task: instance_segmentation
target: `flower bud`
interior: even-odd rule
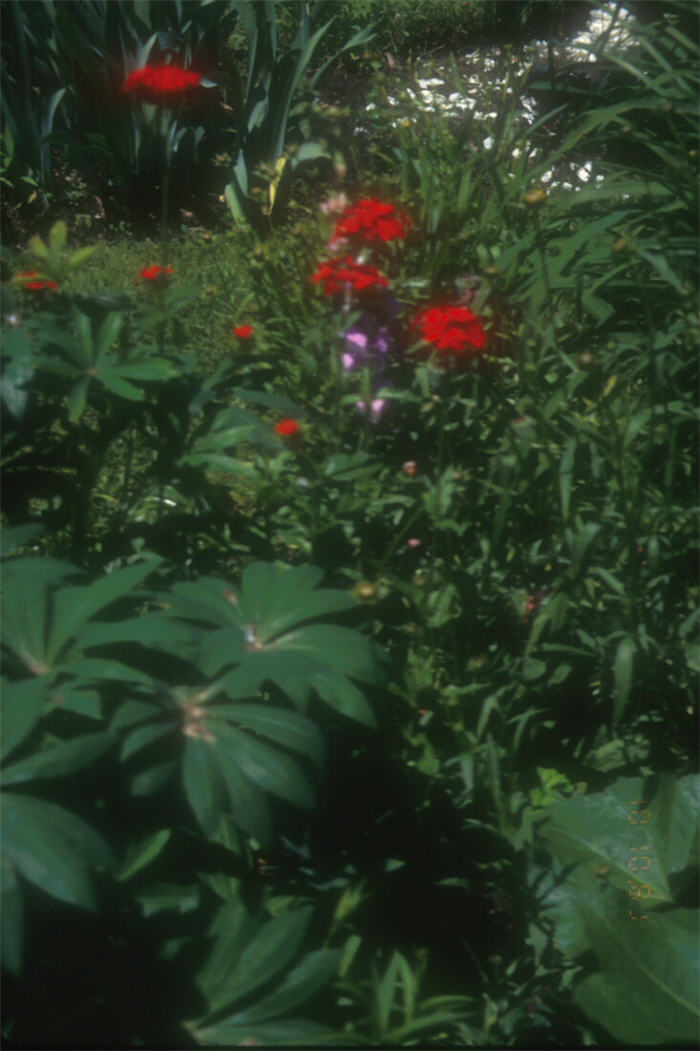
[[[353,592],[357,598],[363,601],[369,601],[373,599],[378,595],[379,589],[375,584],[367,581],[361,581],[354,587]]]
[[[534,206],[542,204],[547,199],[547,192],[542,188],[537,188],[527,191],[523,196],[524,203],[530,206]]]

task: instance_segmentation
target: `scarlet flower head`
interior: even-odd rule
[[[140,273],[140,277],[145,280],[152,282],[157,282],[160,280],[165,280],[169,274],[175,273],[174,269],[170,267],[162,267],[157,265],[144,268]]]
[[[122,88],[122,94],[132,94],[143,101],[163,106],[172,106],[184,100],[192,89],[202,81],[202,75],[192,71],[187,71],[173,65],[147,66],[130,72]]]
[[[18,272],[15,276],[15,281],[20,281],[25,289],[34,291],[47,289],[56,290],[60,287],[56,281],[41,278],[38,271],[32,270]]]
[[[282,437],[292,437],[300,431],[300,426],[298,422],[292,419],[284,419],[274,426],[276,433]]]
[[[331,241],[331,245],[344,238],[362,242],[387,242],[397,239],[403,239],[412,224],[407,216],[388,203],[381,202],[375,198],[361,200],[344,211],[337,221]]]
[[[375,288],[388,287],[388,279],[375,267],[357,262],[347,255],[344,259],[333,259],[320,264],[311,280],[315,283],[323,282],[323,289],[326,295],[331,295],[349,286],[355,291],[364,291]]]
[[[462,356],[462,360],[469,361],[478,356],[485,346],[487,338],[479,318],[466,307],[458,306],[430,307],[420,312],[414,319],[412,325],[419,330],[422,338],[425,342],[430,343],[439,351],[456,353]]]
[[[233,328],[232,332],[237,338],[245,340],[251,338],[254,333],[254,327],[248,324],[244,324]]]

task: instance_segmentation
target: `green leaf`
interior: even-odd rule
[[[45,801],[8,791],[4,794],[3,839],[6,855],[24,877],[53,897],[92,910],[94,906],[94,895],[85,867],[99,866],[110,867],[113,863],[111,851],[97,833],[84,822],[63,808]]]
[[[3,569],[3,584],[4,592],[2,629],[5,642],[34,674],[43,674],[49,671],[46,661],[46,640],[50,616],[50,592],[66,575],[78,573],[73,566],[53,559],[30,556],[11,560]]]
[[[212,744],[198,738],[186,737],[182,774],[186,796],[202,829],[209,838],[215,837],[227,798],[226,785],[222,777]]]
[[[114,874],[115,879],[122,882],[130,878],[145,867],[159,855],[171,836],[171,829],[160,829],[139,839],[130,845],[123,861]]]
[[[372,710],[363,693],[353,683],[330,672],[319,672],[312,677],[312,686],[324,702],[347,717],[373,728],[377,726],[376,719]]]
[[[141,749],[153,743],[166,735],[174,732],[175,726],[171,720],[165,721],[161,719],[157,723],[138,727],[128,734],[123,741],[119,760],[124,761]],[[158,713],[151,708],[150,717]]]
[[[698,997],[697,910],[674,908],[669,876],[686,871],[695,863],[698,847],[697,814],[700,807],[700,777],[661,776],[645,779],[620,779],[603,792],[575,797],[553,804],[539,834],[561,866],[563,878],[548,894],[544,904],[555,925],[555,946],[571,959],[592,950],[598,962],[598,970],[581,981],[575,991],[576,999],[593,1020],[606,1027],[616,1039],[635,1046],[666,1046],[694,1040],[700,1016]]]
[[[54,614],[52,618],[52,628],[47,649],[49,662],[53,663],[66,643],[78,633],[80,628],[93,616],[114,601],[123,597],[144,580],[161,562],[161,558],[153,558],[124,568],[117,569],[86,586],[65,588],[58,592],[54,597]]]
[[[217,753],[220,771],[228,789],[231,815],[237,826],[256,839],[264,849],[272,842],[272,823],[268,801],[262,790],[244,776],[239,770],[233,754],[228,751],[226,742],[219,741],[217,745]]]
[[[272,992],[248,1008],[228,1018],[227,1022],[231,1025],[244,1025],[256,1022],[265,1022],[296,1008],[307,1000],[327,984],[337,975],[342,952],[340,950],[326,949],[309,953],[288,974],[280,985]]]
[[[320,767],[324,753],[321,735],[313,722],[304,716],[286,709],[274,708],[261,702],[257,704],[218,705],[210,709],[212,714],[234,722],[242,729],[249,729],[282,745],[308,756]]]
[[[77,382],[71,389],[67,396],[68,415],[70,422],[76,423],[81,417],[85,409],[87,394],[90,382],[90,377],[85,377]]]
[[[0,773],[0,779],[3,785],[17,784],[30,780],[63,776],[83,768],[93,762],[113,745],[115,738],[111,733],[106,732],[80,736],[44,749],[3,769]]]
[[[290,758],[254,737],[227,726],[215,730],[219,742],[224,744],[226,754],[233,761],[244,776],[266,791],[301,807],[311,809],[314,804],[314,795],[298,765]]]
[[[304,906],[299,909],[289,911],[266,922],[241,952],[240,939],[230,939],[228,935],[223,935],[227,948],[226,958],[218,960],[216,971],[218,979],[214,988],[203,981],[203,976],[212,974],[213,969],[212,961],[214,954],[222,956],[216,945],[208,963],[198,978],[197,983],[209,1002],[210,1014],[221,1011],[268,982],[283,970],[296,954],[306,933],[313,914],[312,906]]]
[[[54,224],[49,232],[49,249],[52,256],[57,260],[59,255],[65,248],[67,240],[67,227],[65,222],[59,220]]]
[[[77,268],[97,251],[98,247],[96,244],[92,246],[85,246],[77,250],[69,256],[68,265],[70,270]]]
[[[1,755],[3,760],[29,734],[38,721],[42,706],[47,696],[47,683],[42,677],[15,682],[2,681],[2,734],[0,735]]]

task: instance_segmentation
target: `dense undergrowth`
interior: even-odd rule
[[[697,626],[697,17],[683,2],[639,21],[619,6],[524,4],[508,45],[502,4],[152,4],[3,4],[22,45],[4,57],[3,438],[3,1028],[6,1047],[386,1046],[693,1047],[697,1028]],[[166,61],[205,76],[176,106],[122,95],[128,73]],[[362,107],[346,105],[349,85],[363,81]],[[571,44],[592,17],[604,28]]]

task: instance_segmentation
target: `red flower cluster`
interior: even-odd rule
[[[290,437],[299,432],[300,428],[298,422],[292,419],[284,419],[275,426],[275,430],[277,434],[283,437]]]
[[[191,89],[199,84],[202,78],[201,74],[184,70],[175,66],[164,65],[160,66],[146,66],[129,74],[122,88],[122,93],[131,94],[144,101],[166,106],[176,104],[185,98]]]
[[[451,351],[463,354],[470,360],[485,347],[487,340],[486,334],[479,319],[466,307],[459,306],[430,307],[420,312],[413,321],[413,326],[419,329],[423,340],[434,345],[440,351]]]
[[[316,283],[323,282],[323,291],[328,295],[341,291],[349,284],[355,292],[378,287],[388,287],[388,279],[375,267],[355,262],[351,257],[347,256],[343,259],[333,259],[321,264],[311,280]]]
[[[252,337],[254,333],[254,329],[252,325],[246,324],[234,327],[232,331],[235,336],[240,339],[248,339]]]
[[[367,242],[378,241],[387,242],[405,237],[408,230],[412,225],[409,219],[404,213],[398,212],[394,205],[381,202],[374,197],[360,201],[346,209],[341,215],[335,226],[331,244],[345,238]]]
[[[32,290],[42,290],[49,289],[56,290],[60,287],[56,281],[40,278],[38,271],[32,270],[18,272],[15,276],[16,281],[21,279],[25,289]]]
[[[160,279],[164,279],[169,274],[175,273],[174,269],[170,267],[162,267],[158,265],[154,265],[143,269],[140,273],[141,278],[148,281],[156,282]]]

